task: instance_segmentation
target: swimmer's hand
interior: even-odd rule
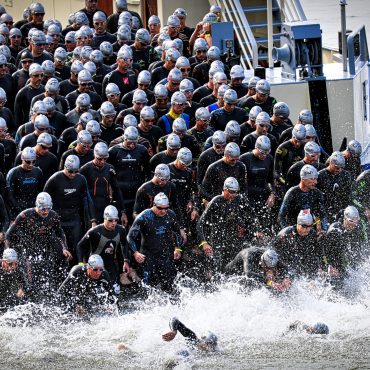
[[[176,336],[177,332],[175,329],[174,331],[170,331],[166,333],[162,334],[162,339],[165,341],[172,341]]]
[[[130,349],[123,343],[121,342],[117,344],[117,350],[120,351],[126,351]]]

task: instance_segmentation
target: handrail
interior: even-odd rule
[[[359,60],[361,63],[361,67],[367,62],[369,58],[369,54],[368,49],[366,36],[365,25],[361,25],[349,34],[347,40],[348,61],[349,67],[349,73],[353,76],[356,72],[356,62]],[[357,35],[359,35],[359,39],[360,53],[359,57],[355,60],[355,55],[354,40]],[[343,59],[347,56],[343,55]]]
[[[285,21],[289,22],[302,21],[306,21],[307,19],[301,4],[299,0],[277,0],[280,8],[285,18]]]
[[[233,21],[234,25],[234,30],[237,35],[239,40],[243,40],[244,42],[240,42],[239,46],[243,53],[244,59],[242,57],[241,61],[242,67],[246,69],[248,68],[253,69],[258,66],[258,47],[255,38],[243,11],[240,1],[226,0],[216,0],[216,3],[220,6],[224,5],[225,13],[227,20]],[[251,61],[249,55],[253,56]]]

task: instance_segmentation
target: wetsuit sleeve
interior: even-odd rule
[[[126,233],[125,227],[124,229],[123,226],[120,232],[120,251],[124,261],[126,261],[125,262],[129,260],[128,253],[128,245]]]
[[[208,167],[204,178],[202,183],[200,187],[200,193],[201,197],[206,199],[208,201],[212,200],[213,196],[214,196],[213,191],[213,183],[215,180],[212,167]]]
[[[275,179],[279,179],[281,181],[279,182],[285,183],[285,179],[283,177],[282,168],[284,159],[287,153],[286,149],[284,148],[280,148],[280,147],[276,150],[275,154],[274,167],[274,175]]]
[[[19,205],[14,196],[14,190],[16,178],[15,168],[9,172],[6,178],[7,199],[10,210],[11,217],[14,218],[16,217],[17,210],[19,207]]]
[[[291,193],[289,190],[285,195],[279,210],[278,217],[278,222],[282,229],[288,226],[289,226],[287,220],[287,216],[290,205],[292,198]]]
[[[66,238],[63,228],[61,227],[61,223],[59,215],[54,218],[54,225],[53,229],[57,238],[61,241],[63,249],[68,249]]]
[[[138,215],[139,214],[150,206],[150,202],[146,193],[143,187],[142,187],[138,189],[136,193],[136,197],[133,212],[133,216],[135,219]]]
[[[205,230],[206,224],[211,225],[213,217],[216,216],[215,212],[217,208],[217,204],[215,207],[215,202],[211,201],[199,219],[197,223],[197,228],[196,226],[197,231],[198,241],[200,242],[207,241],[207,236]]]
[[[185,326],[181,321],[176,318],[172,318],[170,321],[170,326],[171,330],[178,331],[183,336],[192,344],[196,344],[200,341],[199,340],[194,332]]]
[[[318,213],[320,218],[322,229],[325,231],[327,231],[329,227],[328,217],[327,212],[325,206],[325,202],[323,193],[320,191],[319,199],[318,204]]]
[[[137,251],[140,251],[141,243],[141,229],[143,225],[144,219],[145,218],[141,215],[140,217],[136,217],[131,227],[127,236],[127,238],[128,246],[133,253]]]
[[[116,172],[114,168],[112,167],[109,172],[111,176],[110,177],[110,183],[112,188],[113,194],[113,198],[116,203],[116,206],[118,210],[122,213],[126,213],[126,210],[124,204],[124,198],[122,194],[122,192],[117,183]]]
[[[177,214],[173,214],[172,230],[173,230],[175,237],[176,248],[182,248],[183,246],[183,240],[181,236],[180,229],[180,223],[179,225],[176,215]]]
[[[20,232],[24,227],[24,225],[26,221],[26,217],[24,213],[25,212],[21,212],[16,218],[7,231],[5,235],[5,239],[9,245],[11,247],[17,249],[16,245],[19,237],[20,237]],[[18,249],[17,252],[19,252]]]
[[[9,223],[9,219],[8,215],[3,198],[0,194],[0,232],[6,232],[7,228],[8,230]]]
[[[88,213],[88,215],[90,222],[96,222],[95,213],[95,208],[91,197],[89,192],[87,182],[85,177],[83,175],[83,180],[82,199],[83,197],[84,206]]]
[[[76,247],[77,259],[79,263],[82,262],[86,263],[88,259],[91,249],[91,243],[95,244],[93,239],[95,239],[94,237],[94,233],[93,229],[91,229],[87,231],[87,232],[83,237],[78,243]]]

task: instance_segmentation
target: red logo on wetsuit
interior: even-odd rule
[[[123,77],[122,80],[123,84],[128,85],[129,83],[129,78],[127,77]]]

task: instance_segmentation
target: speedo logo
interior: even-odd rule
[[[71,194],[77,191],[75,190],[77,189],[64,189],[64,194],[67,195]]]

